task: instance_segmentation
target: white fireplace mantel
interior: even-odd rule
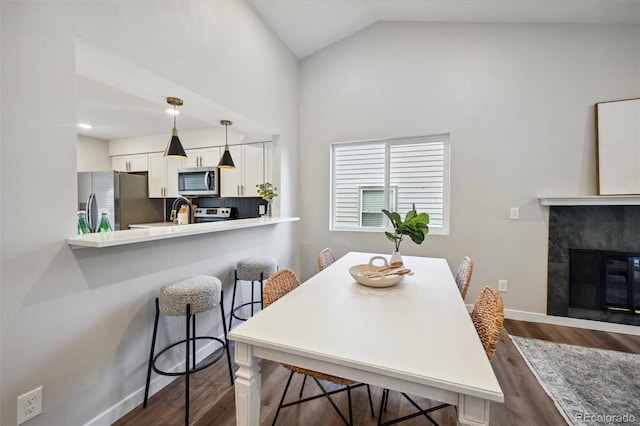
[[[541,206],[619,206],[640,205],[640,195],[625,195],[597,196],[589,196],[549,197],[537,197]]]

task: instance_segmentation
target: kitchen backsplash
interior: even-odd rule
[[[260,217],[259,210],[259,205],[263,205],[267,202],[259,197],[202,197],[198,198],[194,198],[193,203],[200,207],[236,207],[238,214],[237,219],[252,218]],[[166,205],[167,210],[166,217],[170,218],[170,211],[174,198],[168,198]]]

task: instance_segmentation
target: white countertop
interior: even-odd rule
[[[161,227],[167,227],[180,226],[176,223],[172,222],[154,222],[150,223],[133,224],[128,227],[131,229],[148,228]]]
[[[275,217],[271,218],[263,218],[241,219],[226,221],[180,225],[176,225],[169,223],[169,225],[99,233],[80,235],[67,239],[67,243],[73,247],[84,247],[101,248],[173,238],[239,229],[297,221],[301,219],[298,217]]]

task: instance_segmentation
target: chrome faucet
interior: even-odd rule
[[[177,198],[176,198],[172,205],[171,210],[170,221],[175,222],[173,223],[177,222],[177,210],[178,206],[182,203],[186,203],[188,206],[189,212],[188,221],[189,225],[191,223],[192,213],[192,202],[186,198],[182,196],[181,196]]]

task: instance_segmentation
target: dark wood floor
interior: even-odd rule
[[[613,333],[510,320],[505,320],[505,328],[502,332],[495,356],[491,362],[506,399],[503,404],[491,403],[490,424],[498,426],[518,426],[561,425],[566,424],[532,374],[509,338],[509,334],[577,345],[635,353],[640,353],[640,337]],[[229,381],[226,363],[224,359],[191,377],[191,406],[190,413],[192,425],[235,425],[234,391]],[[184,425],[184,378],[179,378],[151,398],[147,408],[138,407],[117,422],[116,426],[173,425]],[[281,410],[278,421],[278,425],[334,426],[342,423],[325,398]],[[262,390],[261,425],[271,425],[282,392],[288,376],[288,371],[278,364],[263,360],[261,364],[262,370]],[[377,420],[371,417],[365,387],[353,391],[354,424],[364,426],[375,425]],[[412,408],[398,393],[392,392],[384,419],[411,413]],[[457,425],[455,408],[450,407],[433,413],[434,419],[443,426]],[[377,413],[382,389],[372,387],[375,412]],[[338,394],[335,399],[343,412],[347,412],[346,394]],[[429,424],[426,419],[419,417],[401,424],[405,426]],[[305,388],[305,396],[313,394],[317,389],[314,383],[308,382]],[[292,383],[292,389],[299,391],[301,379],[297,376]],[[418,400],[428,407],[430,401]]]

